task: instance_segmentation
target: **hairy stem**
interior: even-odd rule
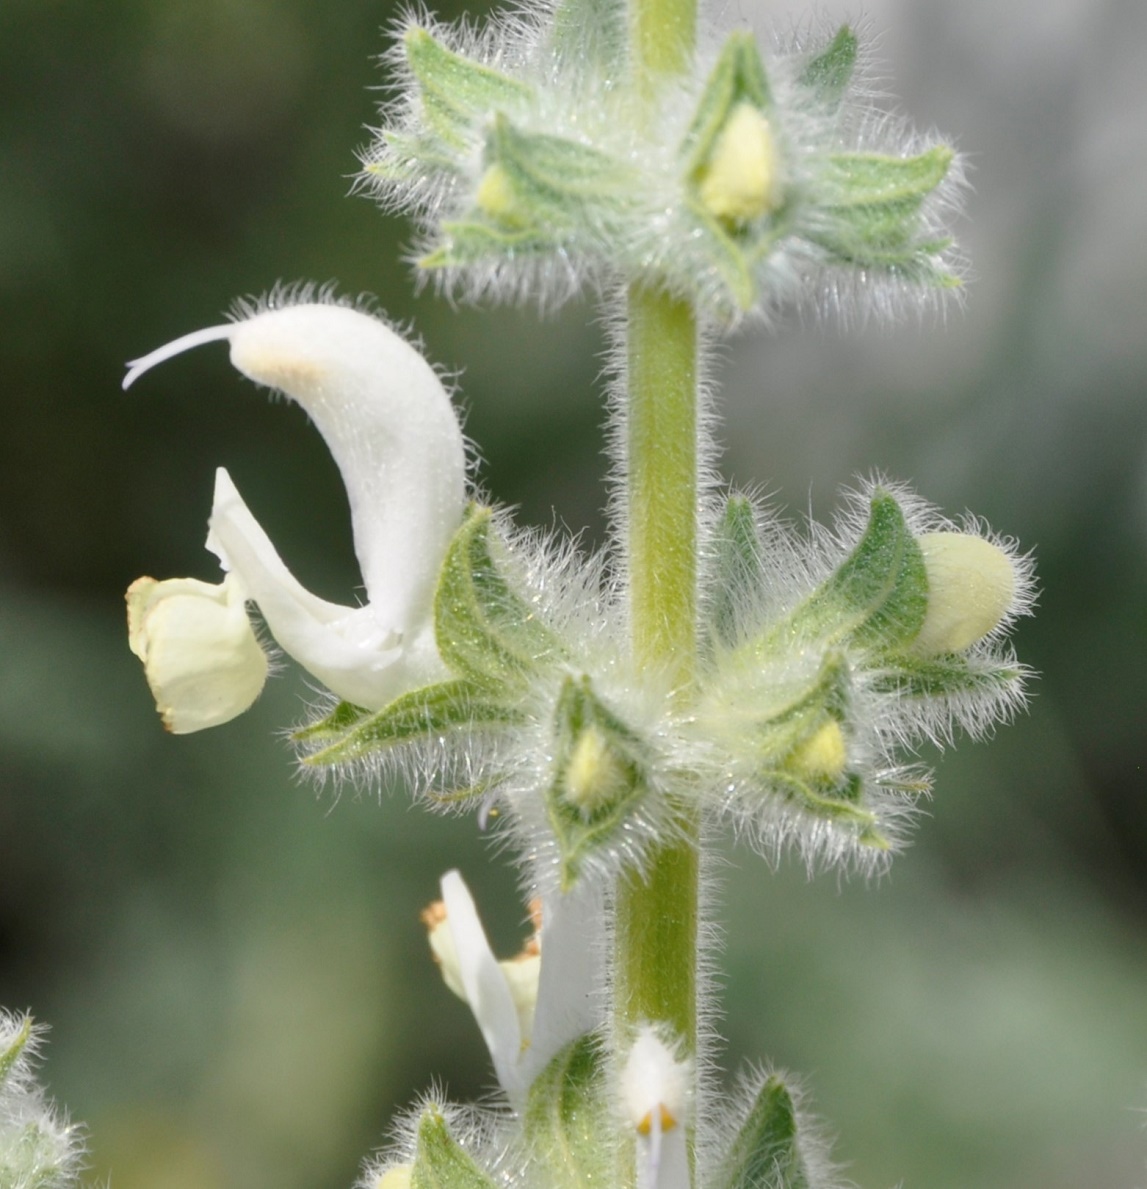
[[[628,551],[633,645],[638,664],[672,672],[681,697],[687,697],[695,660],[696,610],[697,397],[695,317],[688,304],[638,284],[630,291],[628,314]],[[617,892],[616,1022],[623,1031],[644,1020],[667,1022],[692,1050],[696,1037],[697,827],[684,809],[680,810],[679,839],[658,849],[646,873],[624,877]]]
[[[696,662],[697,488],[697,326],[694,308],[651,283],[635,283],[629,290],[627,312],[626,492],[632,645],[638,664],[672,673],[680,697],[688,697]],[[614,1030],[622,1044],[645,1021],[668,1025],[692,1055],[697,1039],[698,822],[683,804],[678,810],[678,833],[651,856],[645,872],[620,877],[615,900]],[[634,85],[649,105],[649,118],[656,118],[655,96],[660,83],[687,69],[695,46],[697,0],[630,0],[630,57]],[[623,1184],[635,1182],[632,1150],[620,1171]]]
[[[696,655],[697,485],[697,326],[689,304],[642,285],[632,287],[628,302],[627,506],[632,643],[639,664],[673,673],[680,697],[687,697]],[[696,979],[698,911],[698,825],[684,805],[678,810],[677,837],[655,851],[644,873],[622,876],[617,890],[615,924],[615,1029],[622,1039],[644,1020],[667,1024],[692,1054],[696,1041]]]
[[[692,679],[695,656],[696,606],[697,400],[697,328],[691,305],[638,283],[630,291],[628,301],[627,499],[631,629],[635,654],[640,664],[670,669],[681,686]]]

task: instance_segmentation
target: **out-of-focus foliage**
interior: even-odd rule
[[[432,819],[394,798],[319,795],[295,782],[276,728],[302,717],[303,682],[278,681],[250,715],[205,737],[165,737],[124,636],[121,590],[142,571],[217,576],[202,545],[214,466],[227,465],[301,581],[345,602],[356,580],[341,485],[320,441],[301,416],[238,384],[220,351],[193,353],[129,396],[118,392],[122,361],[217,317],[233,296],[301,276],[375,293],[393,317],[413,319],[436,362],[458,370],[487,489],[534,522],[600,531],[599,336],[585,307],[541,325],[532,313],[455,311],[412,288],[396,258],[408,231],[345,195],[378,78],[371,62],[394,8],[366,0],[7,0],[0,10],[0,1002],[54,1024],[43,1080],[90,1127],[95,1160],[120,1188],[347,1185],[393,1111],[439,1074],[462,1099],[491,1083],[469,1016],[432,975],[416,914],[447,867],[461,863],[480,903],[504,906],[495,948],[512,953],[518,931],[512,880],[465,822]],[[966,241],[976,270],[965,314],[888,333],[797,328],[738,342],[722,364],[729,473],[826,515],[839,484],[878,465],[956,515],[967,505],[1038,551],[1042,611],[1018,633],[1021,656],[1043,673],[1031,714],[987,744],[965,745],[940,763],[932,816],[889,880],[874,888],[767,875],[753,862],[726,873],[730,1053],[803,1069],[858,1182],[950,1189],[1103,1189],[1142,1182],[1147,1145],[1133,1110],[1147,1103],[1147,780],[1147,360],[1141,194],[1147,189],[1146,10],[1135,0],[960,5],[887,0],[867,5],[889,72],[915,121],[954,129],[975,163]],[[765,4],[736,11],[762,27],[785,14]]]

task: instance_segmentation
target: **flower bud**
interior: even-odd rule
[[[596,724],[590,724],[581,732],[573,746],[563,777],[563,794],[566,800],[574,806],[587,818],[628,791],[631,784],[631,774],[610,745],[610,741]]]
[[[790,758],[788,764],[807,777],[836,781],[843,775],[847,759],[847,746],[840,724],[835,720],[829,720],[799,745]]]
[[[923,625],[912,642],[912,651],[920,655],[935,655],[962,651],[991,633],[1003,620],[1013,605],[1016,591],[1016,578],[1012,560],[1004,550],[990,541],[970,533],[937,532],[919,535],[917,541],[923,555],[928,581],[928,605]]]
[[[144,664],[146,677],[165,727],[174,734],[190,733],[226,722],[249,709],[262,690],[269,664],[247,616],[243,589],[235,575],[229,575],[218,586],[193,579],[175,579],[159,582],[146,576],[135,581],[126,593],[130,648]]]
[[[390,1167],[379,1175],[374,1184],[374,1189],[412,1189],[413,1166],[408,1164],[398,1164]]]
[[[778,206],[778,162],[775,140],[768,120],[758,108],[747,102],[741,102],[733,110],[717,141],[700,181],[700,198],[707,210],[718,218],[733,223],[747,223],[768,213]]]
[[[486,215],[507,226],[519,227],[525,225],[522,204],[515,191],[512,179],[504,166],[495,162],[486,169],[481,178],[475,196],[475,205]]]

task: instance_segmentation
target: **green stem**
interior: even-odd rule
[[[627,543],[632,645],[638,665],[672,674],[680,697],[688,697],[696,662],[697,504],[697,324],[693,307],[651,284],[635,283],[629,290],[627,316]],[[643,873],[620,877],[615,899],[614,1030],[619,1044],[625,1045],[636,1026],[646,1021],[667,1025],[692,1055],[696,1050],[699,857],[697,817],[682,804],[677,809],[677,836],[654,850]],[[630,0],[630,46],[633,83],[649,105],[649,119],[657,118],[653,100],[661,82],[688,69],[695,45],[697,0]],[[622,1184],[634,1184],[635,1170],[632,1149],[620,1170]]]
[[[696,656],[697,327],[690,304],[638,284],[629,293],[627,445],[628,552],[633,646],[639,665],[672,672],[682,696],[687,698]],[[616,894],[615,1025],[622,1036],[642,1021],[666,1022],[692,1052],[696,1041],[696,985],[698,864],[697,822],[683,806],[678,812],[678,838],[655,851],[644,874],[622,877]]]
[[[628,339],[627,472],[628,550],[633,646],[639,663],[671,668],[684,685],[692,679],[695,656],[697,449],[696,321],[690,304],[638,283],[630,289],[627,314]]]

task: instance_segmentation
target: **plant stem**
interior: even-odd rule
[[[684,698],[693,674],[696,653],[697,327],[691,306],[660,291],[638,284],[630,290],[628,313],[628,548],[633,646],[638,665],[671,671]],[[697,821],[683,806],[678,811],[678,837],[654,852],[644,873],[622,877],[617,892],[615,926],[615,1026],[622,1036],[643,1020],[668,1024],[692,1053],[696,1040],[696,972],[698,909]]]
[[[651,284],[636,283],[629,289],[627,315],[627,542],[632,644],[637,665],[671,673],[680,697],[688,697],[696,662],[697,504],[698,441],[697,402],[697,322],[692,306]],[[694,813],[678,805],[676,838],[658,846],[642,874],[622,875],[615,894],[614,1028],[619,1044],[626,1044],[636,1026],[646,1021],[667,1025],[692,1056],[697,1046],[698,826]],[[656,119],[655,95],[661,82],[686,70],[695,45],[697,0],[630,0],[630,58],[635,88],[649,106],[648,118]],[[632,1149],[621,1169],[623,1184],[635,1181]]]
[[[690,304],[638,283],[630,290],[628,304],[627,494],[631,627],[637,662],[671,670],[682,685],[691,682],[695,660],[696,516],[697,486],[696,321]]]

